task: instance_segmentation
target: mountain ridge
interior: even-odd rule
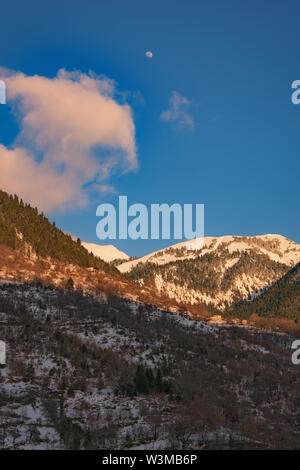
[[[15,249],[19,249],[27,254],[29,258],[41,257],[42,258],[52,258],[58,260],[77,264],[84,267],[96,267],[106,272],[118,274],[117,270],[101,259],[88,252],[82,245],[79,238],[75,241],[70,234],[67,234],[57,228],[55,222],[51,223],[43,213],[39,213],[37,208],[32,207],[16,195],[12,195],[0,190],[0,243]]]
[[[183,242],[147,255],[139,259],[126,262],[117,267],[121,272],[126,273],[127,277],[142,286],[152,285],[165,294],[179,301],[191,303],[202,302],[222,310],[226,309],[230,305],[248,297],[252,293],[276,281],[300,260],[300,245],[280,235],[269,234],[252,237],[238,236],[209,237]]]
[[[190,252],[191,257],[193,256],[193,252],[201,250],[204,253],[211,248],[212,243],[216,243],[217,246],[223,243],[227,243],[236,239],[255,239],[268,241],[281,240],[287,244],[291,243],[291,246],[296,245],[299,247],[298,251],[300,252],[300,245],[284,236],[277,234],[265,234],[263,235],[248,236],[232,235],[226,235],[218,237],[209,237],[198,238],[174,244],[168,247],[147,254],[139,258],[125,262],[119,265],[118,268],[121,272],[128,272],[138,264],[141,262],[154,262],[158,264],[162,264],[179,259],[181,256],[172,256],[172,253],[169,254],[170,250],[176,250],[185,249]],[[286,261],[292,261],[288,256]],[[274,260],[280,260],[278,259],[274,256]],[[164,254],[170,255],[163,257]],[[162,257],[159,256],[161,253]],[[300,261],[300,254],[299,259]]]

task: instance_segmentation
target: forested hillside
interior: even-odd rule
[[[76,243],[70,235],[66,234],[57,228],[53,221],[52,225],[43,213],[39,213],[37,208],[33,208],[28,204],[24,203],[17,195],[12,196],[3,191],[0,191],[0,243],[16,249],[25,250],[27,255],[36,255],[42,258],[50,257],[54,259],[71,263],[77,264],[84,267],[98,267],[107,272],[113,272],[119,275],[117,270],[87,251],[81,244],[79,238]]]
[[[220,246],[217,251],[203,254],[199,253],[197,257],[172,261],[166,264],[140,263],[127,274],[128,278],[141,284],[157,287],[179,301],[202,302],[213,305],[218,308],[224,308],[245,298],[257,289],[274,282],[288,271],[289,266],[285,263],[272,260],[269,256],[254,249],[249,249],[243,252],[238,250],[230,251],[227,246]]]
[[[293,320],[297,323],[300,321],[300,263],[299,263],[279,280],[262,294],[257,296],[253,301],[246,301],[235,306],[229,314],[232,315],[247,318],[254,314],[262,317],[271,318],[287,318]]]

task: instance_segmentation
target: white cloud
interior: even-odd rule
[[[161,113],[160,118],[162,121],[169,122],[176,122],[180,128],[185,128],[190,130],[194,130],[194,126],[195,126],[193,118],[190,113],[189,110],[191,103],[187,98],[176,91],[172,91],[169,100],[169,106],[167,110]]]
[[[1,189],[10,193],[15,193],[22,197],[26,203],[28,202],[42,210],[51,210],[57,208],[70,209],[76,207],[82,207],[86,205],[88,201],[88,197],[86,193],[80,189],[81,179],[73,174],[66,172],[58,173],[45,162],[37,163],[32,155],[23,148],[17,147],[11,150],[0,144],[0,185]]]
[[[153,53],[151,51],[147,51],[145,54],[147,58],[152,58],[153,57]]]
[[[110,174],[118,168],[126,172],[137,168],[137,160],[135,138],[135,129],[131,108],[126,104],[119,104],[115,99],[116,90],[115,81],[90,73],[59,71],[56,77],[52,79],[36,75],[28,77],[22,73],[8,72],[1,68],[0,77],[5,77],[8,102],[14,105],[21,128],[20,132],[10,149],[0,145],[0,187],[9,192],[17,193],[27,201],[46,211],[57,209],[65,210],[86,205],[89,199],[89,187],[94,188],[108,178]]]

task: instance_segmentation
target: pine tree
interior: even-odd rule
[[[139,394],[148,394],[149,392],[149,386],[146,374],[143,365],[138,365],[137,368],[134,380],[136,391]]]
[[[156,389],[158,392],[162,392],[163,390],[163,383],[162,374],[160,368],[157,371],[156,377],[155,380],[155,385]]]
[[[153,373],[151,368],[147,368],[146,371],[146,376],[148,383],[149,388],[150,390],[154,388],[155,384],[155,381]]]
[[[66,289],[73,290],[74,288],[74,282],[72,278],[70,277],[67,282],[66,285]]]

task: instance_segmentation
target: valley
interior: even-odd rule
[[[113,257],[110,264],[96,256],[97,249],[61,231],[42,214],[14,196],[1,192],[0,198],[0,338],[6,344],[6,362],[0,369],[0,448],[5,449],[269,449],[293,449],[299,445],[299,403],[300,381],[297,367],[291,360],[293,340],[299,337],[299,245],[279,235],[207,238],[200,249],[198,240],[192,240],[136,260],[118,261],[117,266],[112,265],[121,252],[108,248]]]

